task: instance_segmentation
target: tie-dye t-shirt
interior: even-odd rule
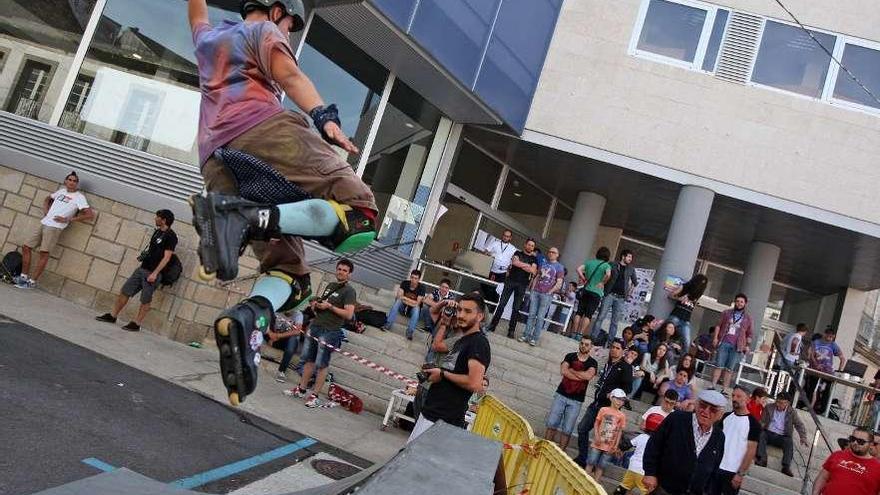
[[[204,163],[214,151],[270,117],[283,111],[281,101],[282,89],[271,79],[271,53],[277,48],[295,58],[288,39],[273,22],[234,22],[226,20],[214,27],[207,23],[197,24],[193,29],[193,38],[200,77],[201,103],[198,139],[200,164]]]

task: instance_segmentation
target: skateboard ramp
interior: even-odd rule
[[[344,479],[317,487],[297,491],[294,485],[286,495],[341,495],[350,493],[356,486],[358,495],[382,495],[412,493],[423,495],[446,495],[450,493],[489,495],[493,490],[493,478],[502,453],[502,444],[479,437],[459,428],[439,422],[402,450],[384,465],[377,465]],[[121,468],[32,494],[39,495],[195,495],[200,493],[157,481],[128,469]]]

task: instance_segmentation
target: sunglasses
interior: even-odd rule
[[[858,438],[850,435],[849,440],[852,443],[856,443],[860,445],[865,445],[869,443],[871,441],[866,439]]]

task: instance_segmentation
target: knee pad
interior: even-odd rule
[[[300,309],[300,307],[311,295],[310,274],[298,275],[293,275],[280,270],[268,270],[265,275],[282,279],[290,285],[291,289],[291,294],[288,298],[276,311],[281,312],[289,311],[295,309]]]

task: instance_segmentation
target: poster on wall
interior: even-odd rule
[[[643,268],[636,268],[635,272],[637,279],[637,284],[627,299],[624,306],[624,316],[623,321],[632,322],[642,317],[647,313],[648,301],[654,285],[655,270]]]

